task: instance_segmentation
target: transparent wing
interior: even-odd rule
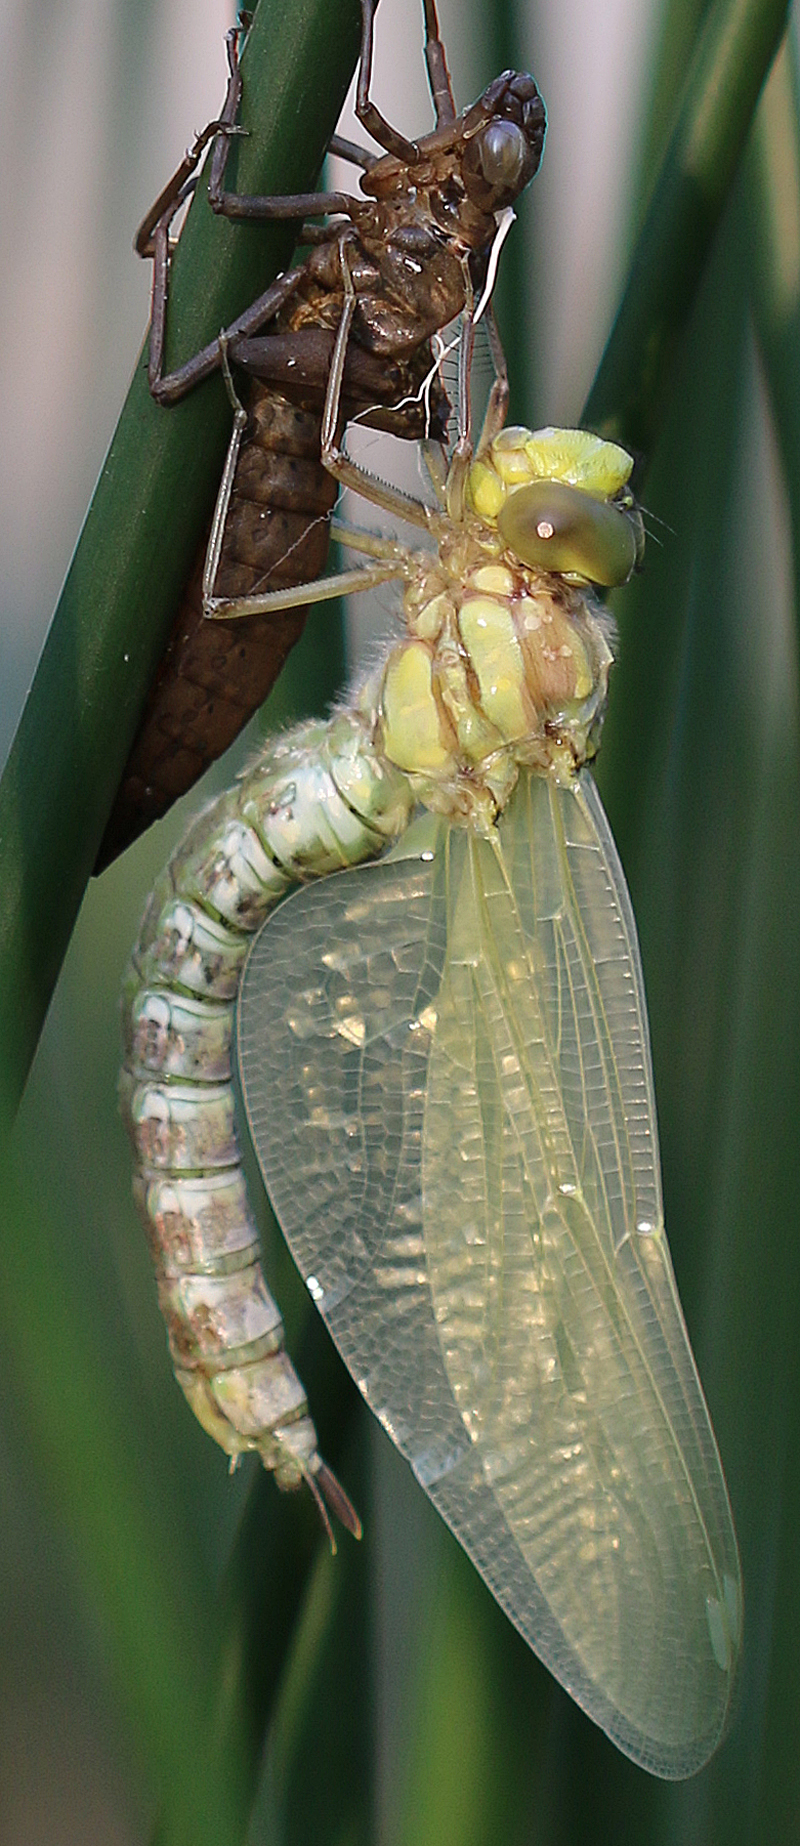
[[[494,844],[441,824],[425,857],[410,832],[399,857],[330,878],[295,895],[268,922],[247,965],[241,1005],[240,1054],[248,1116],[271,1198],[293,1254],[357,1383],[510,1617],[569,1692],[634,1760],[662,1776],[686,1776],[708,1759],[724,1728],[739,1641],[739,1564],[723,1478],[676,1293],[663,1227],[649,1045],[635,927],[617,855],[592,779],[584,774],[570,791],[524,775]]]

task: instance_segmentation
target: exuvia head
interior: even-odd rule
[[[463,164],[464,180],[470,200],[483,210],[496,211],[504,209],[514,202],[538,170],[542,155],[546,128],[545,106],[532,76],[508,70],[495,80],[464,118],[464,137],[467,143]]]

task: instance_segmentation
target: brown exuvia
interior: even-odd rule
[[[469,110],[457,116],[433,0],[424,0],[427,62],[437,124],[433,132],[411,143],[388,124],[370,99],[374,0],[362,0],[363,25],[357,115],[386,152],[379,159],[335,138],[330,148],[363,167],[360,198],[339,193],[253,198],[224,191],[225,164],[242,90],[236,32],[228,34],[229,85],[221,118],[204,131],[140,228],[136,248],[155,263],[149,371],[151,390],[159,403],[172,404],[222,363],[223,349],[244,382],[247,423],[234,439],[236,460],[224,507],[219,550],[210,574],[204,539],[154,681],[98,855],[99,871],[177,800],[230,744],[269,692],[305,623],[304,608],[245,615],[233,621],[208,620],[211,605],[235,603],[238,597],[312,581],[324,567],[337,485],[320,461],[320,427],[335,340],[344,317],[345,284],[355,291],[338,411],[340,425],[354,418],[411,440],[443,437],[450,409],[436,365],[433,337],[462,314],[461,363],[465,371],[471,355],[475,305],[484,287],[500,218],[538,169],[545,133],[545,109],[531,76],[506,71]],[[330,215],[324,226],[306,227],[301,238],[312,245],[302,264],[284,274],[216,341],[167,377],[162,371],[169,265],[169,226],[196,177],[202,151],[214,139],[208,194],[214,209],[234,218],[261,219]],[[507,393],[502,348],[490,322],[496,394]]]

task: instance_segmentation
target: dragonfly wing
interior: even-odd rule
[[[443,900],[443,860],[438,856],[384,861],[311,884],[277,909],[255,944],[245,971],[239,1009],[239,1059],[248,1120],[270,1198],[295,1260],[363,1395],[422,1479],[441,1474],[471,1447],[450,1390],[432,1312],[423,1235],[420,1171],[432,1007],[440,988],[446,952],[446,906]]]
[[[740,1621],[738,1563],[722,1473],[680,1310],[663,1230],[646,1016],[634,926],[619,861],[591,777],[564,791],[524,775],[494,844],[443,826],[433,858],[389,860],[309,887],[278,910],[257,943],[245,977],[241,1031],[246,1100],[268,1187],[290,1246],[360,1387],[515,1624],[575,1698],[634,1760],[664,1776],[688,1775],[708,1758],[725,1727]]]

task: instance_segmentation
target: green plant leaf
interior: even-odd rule
[[[144,360],[140,358],[50,630],[0,786],[0,1040],[4,1049],[0,1085],[0,1120],[15,1110],[145,697],[216,489],[231,418],[221,381],[214,378],[166,413],[149,396]],[[260,0],[242,64],[259,131],[246,139],[240,157],[238,185],[252,190],[281,192],[313,185],[359,50],[357,0],[300,0],[288,11],[274,0]],[[190,355],[264,288],[291,251],[291,228],[238,225],[213,217],[202,189],[191,208],[177,258],[170,308],[171,357]]]
[[[709,248],[747,137],[760,92],[785,29],[787,10],[784,0],[715,0],[703,21],[680,100],[677,118],[637,243],[625,292],[582,418],[586,424],[646,455],[652,452],[664,410],[677,348],[702,275]]]

